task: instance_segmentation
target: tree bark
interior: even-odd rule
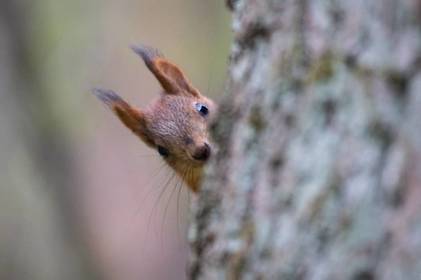
[[[189,279],[421,279],[421,0],[354,1],[342,0],[323,1],[319,0],[233,0],[228,2],[233,11],[234,42],[230,62],[228,94],[221,102],[219,117],[211,129],[219,151],[211,163],[201,192],[193,208],[195,218],[190,232],[191,248]]]

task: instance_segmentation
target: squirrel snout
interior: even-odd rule
[[[211,154],[211,148],[208,143],[204,143],[204,145],[200,147],[196,148],[192,156],[195,160],[202,161],[207,161]]]

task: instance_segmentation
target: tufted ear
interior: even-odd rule
[[[199,91],[192,86],[183,73],[178,67],[170,62],[164,58],[162,54],[157,50],[149,47],[143,46],[133,46],[132,48],[134,52],[138,54],[144,61],[149,70],[154,74],[167,94],[182,94],[187,95],[194,96],[198,97],[200,95]]]
[[[112,90],[98,89],[98,88],[93,90],[93,94],[100,100],[110,108],[125,125],[127,127],[134,133],[140,137],[146,144],[150,146],[154,146],[154,143],[149,135],[146,123],[145,116],[142,112],[132,107],[118,95]]]

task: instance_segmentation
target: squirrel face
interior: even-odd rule
[[[197,192],[199,188],[203,171],[203,167],[212,153],[212,149],[208,139],[208,123],[215,113],[216,107],[212,101],[204,96],[196,89],[190,83],[179,68],[165,59],[157,50],[145,46],[132,48],[144,61],[149,70],[153,73],[164,89],[159,98],[143,111],[135,109],[114,92],[110,90],[95,89],[94,94],[109,107],[113,110],[120,120],[146,144],[157,151],[166,162],[186,183],[192,191]]]

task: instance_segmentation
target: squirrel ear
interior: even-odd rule
[[[111,109],[118,117],[130,130],[141,138],[147,145],[154,146],[154,143],[149,136],[146,124],[144,113],[132,107],[118,95],[112,90],[98,89],[98,88],[93,90],[93,94]]]
[[[144,61],[149,70],[153,73],[158,80],[165,91],[169,94],[183,94],[192,95],[197,97],[200,95],[199,91],[192,86],[183,73],[177,66],[171,63],[163,57],[163,55],[156,49],[144,46],[133,46],[132,48],[134,52],[140,56]]]

